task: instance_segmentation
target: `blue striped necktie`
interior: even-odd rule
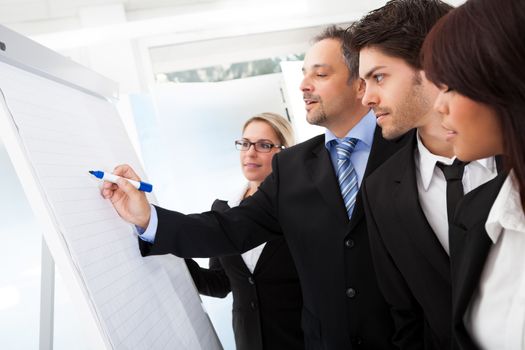
[[[352,163],[350,157],[356,145],[359,140],[354,138],[348,138],[336,144],[337,160],[337,167],[336,174],[338,179],[342,197],[349,217],[351,217],[355,204],[358,191],[358,181],[356,172]]]

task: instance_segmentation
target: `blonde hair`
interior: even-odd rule
[[[275,113],[268,112],[264,112],[251,117],[245,123],[242,130],[244,131],[249,124],[255,121],[261,121],[265,122],[270,125],[276,134],[282,146],[289,147],[295,144],[294,134],[292,126],[288,120],[280,115]]]

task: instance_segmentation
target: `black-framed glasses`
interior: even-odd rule
[[[273,144],[269,142],[261,141],[256,142],[252,142],[245,140],[236,140],[235,142],[235,146],[237,150],[242,151],[248,151],[252,145],[254,146],[255,150],[255,151],[263,153],[269,153],[274,148],[284,149],[286,147],[285,146]]]

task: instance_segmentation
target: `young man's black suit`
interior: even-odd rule
[[[146,255],[171,253],[184,257],[204,257],[220,255],[239,254],[275,237],[284,235],[295,263],[303,292],[303,304],[302,324],[307,349],[392,349],[393,323],[386,303],[378,288],[370,254],[368,235],[361,201],[358,199],[352,219],[349,221],[330,157],[322,135],[274,155],[273,172],[262,184],[258,191],[240,205],[224,213],[212,212],[188,216],[158,208],[158,229],[154,245],[140,241],[142,253]],[[383,140],[377,127],[365,177],[397,150],[399,145]]]
[[[379,285],[387,301],[391,306],[396,328],[395,342],[403,349],[449,349],[451,345],[451,311],[452,307],[449,257],[430,226],[420,205],[416,178],[415,151],[417,147],[416,132],[407,135],[411,140],[399,152],[394,155],[365,180],[362,190],[374,263],[379,277]]]

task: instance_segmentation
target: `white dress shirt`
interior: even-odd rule
[[[448,224],[446,194],[447,183],[442,170],[436,166],[437,161],[448,165],[452,164],[455,158],[448,158],[432,154],[422,143],[418,133],[417,138],[417,148],[415,152],[416,178],[420,204],[427,220],[447,254],[449,253]],[[494,178],[497,174],[495,159],[491,157],[471,162],[466,165],[462,181],[465,194],[488,181]]]
[[[512,172],[504,183],[490,211],[485,227],[488,235],[493,243],[484,267],[477,292],[473,296],[471,304],[465,316],[465,324],[476,343],[483,349],[512,350],[525,349],[525,217],[521,203],[518,188],[513,180]]]

